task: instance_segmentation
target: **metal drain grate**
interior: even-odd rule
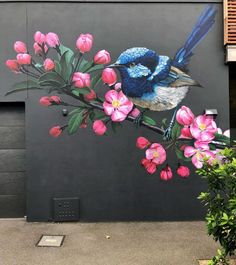
[[[40,238],[40,239],[36,245],[36,246],[41,247],[61,247],[65,238],[65,236],[63,235],[42,235]]]

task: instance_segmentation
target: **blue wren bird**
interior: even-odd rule
[[[167,56],[159,55],[154,51],[144,47],[134,47],[122,52],[115,63],[108,67],[115,67],[119,71],[122,83],[122,90],[124,94],[128,96],[131,101],[137,106],[154,111],[164,111],[176,108],[171,121],[164,135],[165,139],[169,140],[171,135],[171,130],[174,122],[176,109],[178,105],[186,96],[191,86],[200,86],[199,83],[192,79],[187,73],[187,67],[193,54],[193,50],[202,40],[213,26],[216,13],[215,9],[211,4],[205,8],[194,26],[185,43],[176,53],[173,59]]]

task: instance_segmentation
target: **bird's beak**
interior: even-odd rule
[[[116,68],[123,67],[123,65],[116,63],[108,65],[109,68]]]

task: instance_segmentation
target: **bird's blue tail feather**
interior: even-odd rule
[[[174,57],[172,65],[182,70],[186,70],[188,64],[192,55],[193,55],[193,50],[201,41],[207,34],[212,27],[215,21],[216,10],[212,5],[208,5],[205,9],[200,16],[197,22],[193,28],[192,31],[189,35],[185,43],[177,52]]]

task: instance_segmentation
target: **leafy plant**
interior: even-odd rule
[[[208,186],[208,190],[206,192],[202,192],[198,198],[204,203],[207,208],[206,220],[208,232],[208,234],[213,236],[214,239],[220,243],[221,247],[209,263],[209,265],[228,265],[229,263],[227,257],[234,254],[236,247],[236,148],[225,148],[224,150],[219,152],[220,160],[213,162],[211,166],[207,163],[200,169],[196,172],[203,177],[202,178],[206,180]]]

